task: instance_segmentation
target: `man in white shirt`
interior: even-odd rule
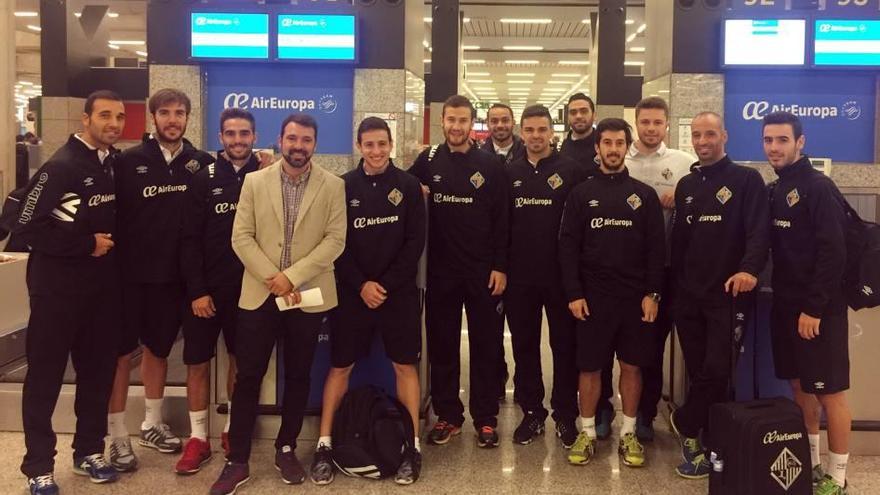
[[[684,151],[668,148],[664,142],[668,131],[669,108],[666,102],[658,97],[648,97],[641,100],[635,107],[638,138],[631,146],[626,157],[626,165],[631,176],[653,187],[659,196],[663,209],[666,230],[667,248],[669,244],[674,203],[674,190],[679,180],[689,173],[691,165],[696,162],[696,158]],[[653,366],[642,368],[643,384],[637,428],[637,438],[643,442],[650,442],[654,435],[652,423],[657,413],[657,404],[662,394],[663,372],[662,366],[666,340],[672,328],[671,308],[674,291],[668,266],[669,249],[667,249],[667,268],[664,283],[663,297],[657,319],[657,355]]]

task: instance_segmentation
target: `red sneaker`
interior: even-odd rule
[[[225,458],[228,459],[230,452],[230,447],[228,433],[223,431],[221,434],[221,445],[223,449]]]
[[[182,475],[187,475],[196,473],[200,471],[201,467],[211,459],[212,455],[210,444],[197,438],[190,438],[183,449],[183,452],[175,468],[176,473]]]

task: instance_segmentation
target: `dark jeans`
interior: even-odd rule
[[[708,416],[711,405],[728,400],[732,375],[734,349],[739,347],[744,330],[752,294],[739,295],[735,300],[729,297],[715,300],[701,300],[681,293],[675,308],[675,323],[685,360],[685,364],[690,383],[686,401],[676,412],[676,425],[684,436],[695,438],[708,426]]]
[[[431,365],[431,387],[432,405],[440,419],[455,425],[461,425],[464,421],[464,407],[459,397],[460,377],[460,353],[462,304],[466,309],[468,324],[470,383],[470,413],[476,427],[497,426],[498,402],[498,385],[501,381],[498,349],[502,342],[502,326],[500,322],[503,312],[501,296],[492,296],[485,282],[488,277],[477,279],[454,279],[432,278],[428,280],[426,296],[426,326],[429,361]]]
[[[62,296],[31,296],[30,301],[31,313],[27,329],[26,352],[28,367],[22,394],[22,417],[27,451],[20,470],[28,477],[35,477],[54,470],[56,438],[51,421],[60,392],[69,355],[72,360],[76,375],[75,413],[77,418],[73,446],[75,458],[104,452],[108,406],[116,366],[118,338],[121,321],[118,291],[85,294],[73,289]]]
[[[565,296],[559,286],[549,287],[526,285],[509,285],[504,295],[508,324],[510,328],[515,365],[514,381],[517,401],[524,412],[534,412],[545,418],[548,414],[543,404],[545,393],[541,365],[541,348],[542,308],[546,310],[548,320],[550,344],[553,358],[553,385],[551,399],[554,421],[574,421],[578,415],[578,372],[575,360],[575,321],[568,308]]]
[[[275,444],[276,450],[288,445],[294,450],[302,426],[304,409],[307,401],[310,383],[310,373],[319,332],[325,313],[306,313],[298,309],[279,311],[276,305],[274,296],[270,296],[262,306],[255,310],[240,310],[236,338],[236,357],[238,369],[232,401],[232,415],[229,434],[230,450],[229,461],[247,464],[251,450],[251,443],[257,415],[260,387],[276,342],[280,342],[283,347],[284,382],[282,410],[282,422]]]

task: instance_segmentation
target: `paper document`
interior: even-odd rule
[[[301,303],[291,306],[288,305],[284,297],[276,297],[276,303],[280,311],[284,311],[299,308],[305,308],[319,306],[324,304],[322,293],[320,288],[312,288],[300,292],[301,296]]]

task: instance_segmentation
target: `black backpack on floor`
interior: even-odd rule
[[[793,401],[783,398],[775,398],[744,402],[732,402],[715,404],[710,408],[709,433],[706,443],[713,469],[710,474],[709,495],[812,495],[812,471],[809,442],[801,410]]]
[[[379,479],[395,475],[402,461],[404,452],[413,447],[414,432],[410,414],[403,404],[380,388],[370,385],[348,391],[335,415],[332,432],[333,452],[333,462],[341,472],[349,476]]]
[[[875,223],[862,220],[856,211],[843,199],[843,205],[846,212],[847,222],[845,233],[847,248],[847,262],[844,274],[844,291],[847,303],[853,310],[880,306],[880,225]]]

